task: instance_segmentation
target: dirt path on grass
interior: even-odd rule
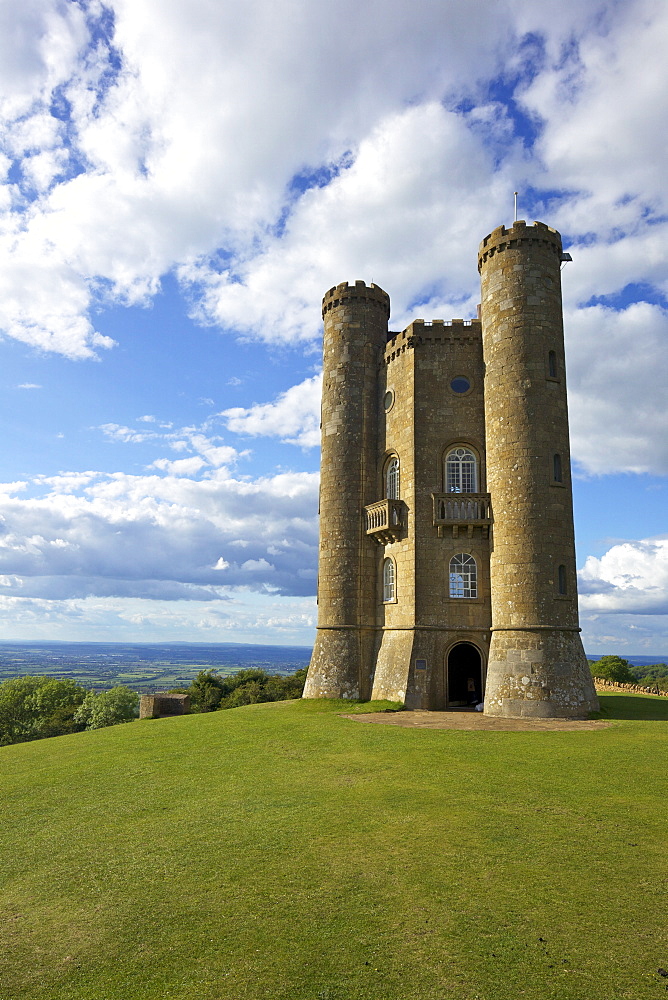
[[[501,731],[578,731],[607,728],[612,724],[608,721],[594,720],[548,719],[510,719],[486,716],[473,710],[435,711],[413,711],[383,712],[363,714],[351,714],[341,716],[354,721],[417,728]]]

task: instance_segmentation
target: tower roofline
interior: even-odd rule
[[[353,299],[358,302],[375,304],[383,309],[388,317],[390,313],[390,299],[388,294],[379,286],[374,283],[367,285],[363,280],[358,280],[353,284],[344,282],[330,288],[323,297],[322,308],[323,317],[330,310],[337,307],[347,300]]]
[[[523,220],[517,220],[512,227],[499,226],[484,238],[480,244],[478,254],[478,270],[480,271],[484,263],[494,254],[509,249],[514,249],[526,243],[535,244],[539,242],[556,253],[561,255],[562,249],[561,235],[557,230],[541,222],[537,221],[530,226]]]

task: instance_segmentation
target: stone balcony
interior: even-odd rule
[[[398,540],[406,526],[406,507],[403,501],[394,499],[385,499],[364,507],[364,513],[366,534],[371,536],[380,544],[386,544]]]
[[[475,528],[480,526],[482,537],[489,537],[489,526],[492,522],[490,496],[486,493],[451,493],[432,493],[433,507],[433,523],[437,528],[439,537],[444,537],[447,530],[451,529],[453,538],[459,537],[460,532],[465,531],[468,537],[472,537]]]

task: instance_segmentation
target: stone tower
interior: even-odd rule
[[[388,295],[381,289],[358,280],[353,287],[345,283],[329,290],[322,301],[324,321],[319,565],[318,572],[318,629],[304,697],[369,698],[370,692],[368,669],[375,639],[376,559],[361,522],[363,506],[375,498],[377,415],[371,401],[376,395],[378,357],[386,343],[390,307]]]
[[[508,716],[560,717],[580,715],[596,707],[596,695],[579,634],[560,272],[563,251],[559,233],[540,223],[530,227],[518,221],[510,230],[500,227],[483,240],[479,252],[482,298],[481,312],[485,378],[486,444],[489,489],[494,511],[493,545],[490,556],[492,631],[485,700],[485,714]]]
[[[561,241],[558,233],[541,224],[518,223],[511,230],[497,229],[481,244],[482,317],[474,320],[416,320],[403,332],[388,332],[389,298],[382,289],[359,282],[330,289],[323,300],[324,338],[318,630],[304,697],[389,698],[415,708],[460,707],[484,700],[488,714],[543,717],[584,715],[597,704],[578,631],[560,288]]]

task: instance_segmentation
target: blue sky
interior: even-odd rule
[[[666,178],[668,8],[663,0],[437,0],[386,0],[359,5],[344,0],[292,4],[196,0],[27,0],[0,6],[0,318],[3,391],[0,395],[0,639],[311,643],[315,625],[321,296],[342,279],[375,281],[391,294],[394,330],[416,317],[470,317],[478,304],[477,244],[493,227],[512,220],[514,190],[519,190],[519,216],[558,227],[574,259],[563,272],[582,624],[587,651],[660,654],[668,650],[668,432],[667,189]]]

